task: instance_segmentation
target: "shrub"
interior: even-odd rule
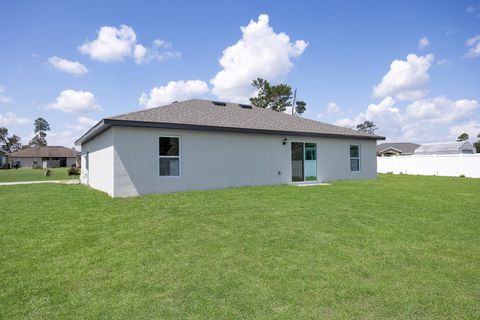
[[[52,171],[49,169],[45,169],[44,173],[44,177],[45,175],[46,177],[51,176]]]
[[[463,178],[465,178],[465,176],[466,175],[462,174],[458,177]]]
[[[68,176],[75,176],[80,175],[80,167],[73,166],[69,168],[68,167],[67,172]]]

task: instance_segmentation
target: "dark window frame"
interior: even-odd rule
[[[360,172],[361,170],[361,148],[360,144],[351,144],[349,147],[350,171],[353,172]],[[352,147],[357,147],[357,156],[352,156]],[[354,170],[352,166],[352,160],[357,162],[357,170]]]
[[[181,137],[179,136],[168,136],[162,135],[158,137],[158,176],[162,178],[176,178],[181,177],[181,171],[182,173],[181,166]],[[177,159],[178,161],[178,175],[162,175],[160,169],[160,163],[162,159]],[[178,141],[178,146],[177,151],[178,155],[161,155],[161,141],[162,137],[164,140],[165,138],[172,139],[177,139]]]

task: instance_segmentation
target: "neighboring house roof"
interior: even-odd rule
[[[415,154],[448,154],[459,153],[463,150],[470,150],[473,152],[474,149],[472,144],[467,141],[463,141],[459,142],[454,142],[432,143],[423,144],[415,150]]]
[[[60,158],[67,157],[65,158],[72,157],[76,157],[80,153],[74,149],[69,148],[61,146],[46,146],[44,147],[35,147],[23,149],[17,151],[10,154],[11,157],[20,158],[24,157],[29,158],[51,158],[60,157]]]
[[[75,142],[79,144],[86,142],[111,126],[124,126],[195,130],[233,132],[240,132],[304,136],[341,137],[383,140],[383,137],[308,119],[254,106],[235,103],[219,103],[209,100],[194,99],[181,102],[175,102],[165,106],[133,112],[103,119]]]
[[[378,145],[377,146],[377,153],[381,153],[389,149],[393,149],[398,151],[402,154],[413,154],[416,149],[420,146],[419,144],[411,143],[383,143]]]

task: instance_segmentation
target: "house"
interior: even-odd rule
[[[0,149],[0,169],[8,168],[8,153]]]
[[[125,114],[103,119],[76,141],[82,150],[82,165],[81,182],[115,197],[134,196],[148,194],[259,185],[268,185],[344,179],[376,179],[376,141],[382,137],[249,105],[194,99],[164,106]]]
[[[419,144],[411,143],[383,143],[378,145],[377,146],[377,156],[380,157],[396,156],[403,155],[413,155],[414,151],[420,146]]]
[[[19,150],[10,154],[10,162],[12,166],[25,167],[41,167],[45,165],[50,168],[61,167],[69,167],[75,164],[77,167],[80,163],[80,153],[74,149],[61,146],[46,146],[42,147],[33,147]]]
[[[471,143],[467,141],[462,141],[458,142],[431,143],[423,144],[415,150],[414,155],[431,155],[436,154],[434,155],[455,154],[471,154],[475,153],[475,149]]]

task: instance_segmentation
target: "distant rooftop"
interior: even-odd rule
[[[25,157],[29,158],[31,157],[36,158],[34,157],[43,158],[53,158],[60,157],[58,158],[76,157],[80,153],[74,149],[69,148],[62,146],[46,146],[44,147],[35,147],[23,149],[17,151],[10,154],[10,156],[18,158]]]
[[[445,154],[468,153],[474,153],[474,149],[472,144],[467,141],[462,141],[460,142],[451,142],[431,143],[427,143],[423,144],[415,150],[414,154]]]
[[[378,144],[377,147],[377,153],[379,153],[385,151],[389,149],[393,149],[397,150],[402,153],[400,154],[406,155],[410,155],[414,153],[414,152],[420,145],[418,144],[406,142],[403,142],[399,143],[386,143]]]

